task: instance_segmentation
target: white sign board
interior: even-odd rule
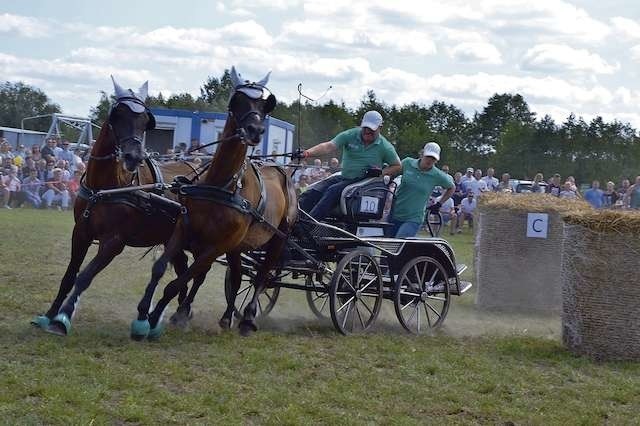
[[[360,212],[363,213],[376,213],[378,210],[378,198],[369,196],[363,196],[361,199]]]
[[[544,213],[528,213],[527,224],[527,232],[526,236],[529,238],[541,238],[546,239],[548,231],[548,214]]]

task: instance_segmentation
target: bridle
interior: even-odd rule
[[[144,111],[147,115],[149,120],[145,129],[145,131],[151,130],[155,128],[156,124],[155,116],[153,114],[144,103],[140,99],[133,97],[121,97],[110,107],[107,120],[107,124],[116,141],[113,152],[104,156],[96,156],[90,153],[90,158],[98,161],[102,160],[121,159],[122,155],[122,146],[125,142],[132,141],[141,145],[142,145],[142,139],[137,136],[130,135],[124,138],[120,138],[111,123],[111,118],[114,111],[119,105],[124,103],[129,108],[130,108],[125,102],[131,102],[143,107]]]
[[[228,116],[233,118],[236,124],[236,136],[239,137],[241,143],[246,144],[246,131],[244,125],[248,118],[256,114],[262,122],[270,112],[274,109],[276,102],[275,96],[264,86],[254,83],[248,83],[235,88],[229,99],[228,106]],[[264,106],[264,110],[269,112],[260,111],[254,108],[250,109],[239,117],[236,116],[231,109],[231,101],[239,91],[251,99],[256,100],[261,99],[265,101]]]

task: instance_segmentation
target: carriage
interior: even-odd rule
[[[460,296],[471,288],[473,284],[461,280],[460,275],[467,269],[465,265],[456,263],[454,251],[447,241],[435,236],[442,220],[439,214],[432,215],[425,228],[432,235],[427,238],[384,238],[384,229],[391,224],[383,221],[386,206],[393,197],[393,181],[388,185],[382,177],[371,177],[350,185],[343,190],[339,204],[327,220],[319,222],[300,209],[298,223],[289,237],[279,265],[270,275],[266,290],[259,298],[259,314],[266,315],[273,309],[283,288],[305,291],[310,310],[319,318],[331,318],[336,329],[343,334],[363,332],[373,325],[379,313],[383,299],[392,300],[398,321],[406,331],[417,335],[441,326],[447,314],[452,296]],[[255,250],[242,254],[242,284],[237,294],[239,303],[236,308],[241,312],[247,300],[259,267],[264,260],[265,251]],[[229,273],[228,269],[225,281],[225,291],[228,301],[230,296]],[[226,265],[226,259],[222,256],[218,262]]]

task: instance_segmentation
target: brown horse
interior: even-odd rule
[[[189,174],[193,169],[186,164],[174,163],[166,167],[166,172],[160,172],[154,163],[146,160],[146,167],[142,167],[145,157],[142,143],[144,132],[155,127],[155,119],[144,103],[147,97],[147,82],[136,93],[122,88],[114,81],[116,99],[92,149],[79,195],[74,205],[75,224],[72,235],[71,259],[60,284],[58,294],[46,314],[37,316],[32,323],[55,334],[64,335],[69,333],[73,314],[80,294],[89,287],[93,278],[113,260],[127,246],[148,247],[165,243],[172,234],[180,204],[163,201],[158,195],[149,200],[149,193],[140,191],[115,194],[97,199],[95,195],[97,191],[158,182],[162,179],[171,180],[176,174]],[[182,252],[175,252],[171,259],[178,275],[187,269],[187,256]],[[98,253],[78,275],[79,270],[90,246],[95,239],[99,242]],[[181,294],[182,299],[186,296],[186,285]],[[73,293],[67,298],[73,287]],[[204,276],[197,278],[204,280]]]
[[[244,317],[240,324],[240,331],[244,335],[256,330],[255,321],[258,297],[264,289],[270,271],[276,263],[297,216],[297,200],[291,180],[278,166],[256,165],[246,159],[247,145],[255,146],[260,142],[264,131],[264,119],[275,107],[276,99],[265,87],[269,75],[258,83],[242,82],[232,67],[232,78],[235,88],[228,105],[228,116],[223,133],[224,142],[220,145],[204,178],[197,185],[182,187],[180,201],[186,208],[187,213],[181,216],[163,254],[153,265],[152,276],[139,307],[138,321],[149,321],[150,337],[158,337],[162,330],[161,316],[167,305],[193,276],[206,274],[215,260],[226,252],[230,270],[231,293],[234,300],[230,300],[220,323],[223,328],[230,328],[235,307],[235,297],[241,281],[241,252],[263,246],[267,253],[255,279],[253,297],[244,312]],[[168,260],[183,249],[189,249],[194,255],[194,261],[184,274],[169,283],[153,312],[148,312],[153,292],[166,269]],[[191,304],[200,284],[194,283],[188,296],[179,309],[183,309]]]

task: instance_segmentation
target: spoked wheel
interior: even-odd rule
[[[379,265],[373,256],[365,250],[357,249],[345,255],[338,264],[332,278],[329,294],[331,318],[336,329],[344,335],[365,331],[373,324],[379,313],[383,295],[383,281]]]
[[[426,230],[430,233],[432,237],[438,237],[440,234],[442,228],[443,222],[442,214],[439,212],[434,213],[428,210],[426,221]]]
[[[450,302],[450,292],[447,272],[439,262],[431,257],[421,256],[412,259],[404,265],[400,272],[394,288],[394,305],[397,316],[402,326],[410,333],[419,334],[429,331],[441,325],[447,314]]]
[[[236,298],[236,310],[235,314],[237,318],[241,318],[246,304],[250,302],[252,295],[253,283],[256,273],[253,269],[243,267],[240,286]],[[273,309],[279,296],[280,288],[267,286],[263,293],[258,297],[258,307],[256,317],[267,316]],[[227,267],[225,275],[225,295],[227,302],[229,302],[231,290],[230,275],[230,268]]]
[[[318,319],[325,319],[329,318],[329,285],[328,280],[321,274],[310,274],[305,277],[306,295],[306,299],[311,310]]]

